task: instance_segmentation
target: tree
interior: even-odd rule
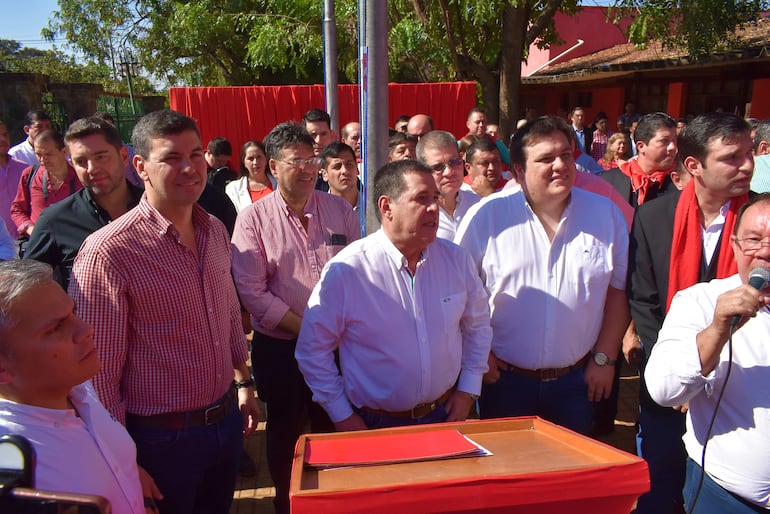
[[[490,119],[498,122],[503,138],[510,134],[517,120],[522,60],[526,59],[530,45],[535,42],[543,48],[559,39],[554,31],[553,18],[556,12],[574,13],[578,7],[578,0],[474,0],[454,1],[400,0],[388,3],[391,14],[391,59],[403,63],[413,63],[417,75],[427,80],[446,79],[474,80],[480,84],[484,106]],[[428,53],[429,59],[423,58],[424,53]]]
[[[770,2],[763,0],[696,0],[616,0],[611,11],[611,17],[616,21],[622,18],[629,18],[633,20],[628,30],[629,40],[638,45],[643,45],[652,40],[659,40],[669,47],[686,47],[690,57],[696,59],[740,45],[735,33],[736,29],[757,19],[761,12],[768,10]]]

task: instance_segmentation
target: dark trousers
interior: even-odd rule
[[[276,489],[275,508],[277,514],[289,513],[289,492],[290,478],[295,446],[299,436],[309,430],[313,432],[333,432],[334,427],[323,409],[312,401],[312,395],[300,372],[294,354],[297,340],[286,340],[273,338],[255,331],[253,336],[251,359],[259,397],[266,405],[267,420],[266,429],[267,460],[272,479]]]
[[[587,387],[584,377],[584,368],[580,367],[574,369],[562,377],[552,381],[543,381],[537,378],[527,376],[511,371],[500,371],[500,378],[495,384],[483,384],[479,405],[481,419],[485,419],[518,416],[539,416],[547,420],[583,434],[589,434],[592,422],[593,404],[588,400]]]
[[[158,504],[161,514],[228,514],[234,493],[238,464],[243,446],[243,418],[235,401],[224,419],[214,425],[173,429],[137,427],[128,420],[125,426],[137,445],[137,461],[153,478],[164,497]]]

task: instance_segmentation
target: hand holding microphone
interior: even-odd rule
[[[748,285],[760,292],[767,287],[770,280],[770,269],[761,267],[758,267],[751,270],[748,277]],[[731,330],[735,329],[740,323],[745,316],[740,314],[736,314],[731,318],[730,325]]]

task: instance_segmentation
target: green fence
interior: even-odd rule
[[[114,119],[115,123],[119,130],[122,140],[127,143],[130,142],[131,133],[136,123],[144,114],[144,107],[142,102],[138,100],[134,100],[134,110],[131,106],[131,99],[127,97],[106,95],[102,95],[97,100],[97,110],[103,112],[110,114]]]

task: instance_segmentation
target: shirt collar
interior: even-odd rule
[[[391,241],[382,228],[381,228],[371,236],[377,238],[382,246],[385,253],[390,259],[397,269],[408,269],[408,265],[406,257],[401,252]],[[427,248],[422,251],[418,263],[418,267],[422,265],[428,258],[430,248],[431,244]]]
[[[167,234],[170,230],[177,233],[177,230],[170,221],[166,218],[148,202],[146,193],[144,193],[137,207],[139,212],[152,226],[154,230],[160,234]],[[193,221],[193,225],[197,228],[208,230],[210,222],[209,214],[201,207],[197,203],[193,205],[193,211],[192,215]]]
[[[316,194],[329,194],[327,193],[322,193],[316,190],[314,190],[310,195],[304,207],[303,212],[311,217],[315,215],[317,208]],[[276,196],[276,200],[286,215],[286,216],[290,216],[292,211],[290,211],[289,207],[279,190],[276,189],[273,194]]]

